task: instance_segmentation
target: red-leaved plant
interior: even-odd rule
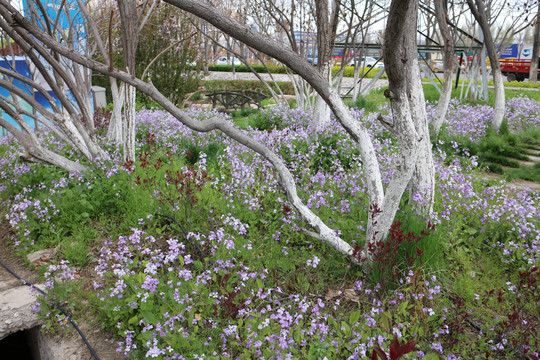
[[[389,284],[396,281],[402,277],[404,271],[410,268],[422,256],[423,251],[417,247],[417,244],[432,233],[436,227],[428,222],[425,229],[421,231],[419,236],[412,232],[405,233],[402,229],[403,222],[395,221],[391,226],[388,237],[385,239],[370,242],[368,246],[368,251],[372,254],[373,266],[381,271],[379,282],[383,288],[388,288]],[[367,260],[362,257],[362,247],[358,246],[353,251],[353,256],[360,262]],[[375,204],[370,207],[370,216],[374,217],[381,212]],[[410,255],[405,255],[401,249],[408,249],[416,247],[415,251]]]
[[[382,360],[398,360],[404,355],[414,351],[417,341],[410,341],[406,343],[400,343],[396,335],[395,334],[390,346],[390,356],[389,358],[382,349],[378,347],[374,348],[371,356],[371,360],[376,360],[379,358]]]

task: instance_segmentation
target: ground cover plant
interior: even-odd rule
[[[493,109],[487,105],[466,105],[455,101],[450,105],[446,123],[434,143],[449,154],[457,154],[471,156],[475,156],[480,164],[495,173],[504,174],[508,179],[519,178],[539,182],[540,178],[537,165],[526,167],[521,165],[520,161],[531,161],[530,155],[534,159],[540,149],[540,109],[537,102],[525,96],[509,98],[507,104],[506,119],[497,135],[489,127]],[[434,113],[435,105],[428,105],[428,111]],[[441,145],[437,144],[438,139],[443,139],[445,143]]]
[[[38,249],[56,246],[59,252],[42,271],[50,292],[64,303],[77,318],[89,313],[84,298],[89,300],[96,323],[115,334],[118,350],[129,358],[192,359],[361,359],[390,358],[429,359],[538,357],[540,214],[539,195],[507,186],[504,182],[482,179],[477,157],[464,150],[448,152],[443,149],[461,146],[455,139],[462,138],[475,143],[483,139],[490,119],[489,107],[453,102],[443,138],[438,139],[435,150],[437,177],[436,201],[432,217],[425,219],[411,213],[405,197],[387,242],[374,244],[374,266],[368,274],[322,244],[311,240],[299,231],[302,223],[286,201],[269,163],[220,133],[196,134],[159,109],[138,111],[137,161],[124,164],[112,145],[105,145],[113,160],[96,164],[88,174],[72,174],[18,161],[19,147],[8,136],[0,139],[0,193],[3,216],[13,227],[13,248],[22,255]],[[357,219],[367,217],[366,189],[359,170],[363,167],[356,149],[336,123],[332,123],[313,140],[310,126],[312,114],[284,107],[272,107],[250,115],[245,131],[278,153],[292,170],[306,204],[356,247],[362,248],[366,225]],[[375,141],[386,182],[392,175],[391,166],[397,151],[392,139],[376,118],[391,116],[383,105],[376,112],[354,109],[355,118],[367,124]],[[514,133],[538,126],[537,103],[522,98],[523,105],[508,108],[507,123]],[[39,309],[49,329],[65,328],[63,316],[43,300]],[[42,141],[77,160],[77,153],[49,133],[41,132]],[[218,113],[193,109],[189,113],[202,121]],[[108,115],[101,113],[99,119],[105,129]],[[231,121],[229,115],[217,114]]]

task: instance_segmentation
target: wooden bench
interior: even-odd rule
[[[259,109],[263,100],[268,98],[268,96],[260,91],[248,90],[244,89],[236,90],[225,90],[219,90],[211,92],[205,95],[211,99],[214,108],[220,105],[224,107],[226,110],[239,109],[244,109],[246,105],[256,105]]]

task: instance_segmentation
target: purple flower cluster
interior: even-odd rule
[[[506,114],[505,116],[508,122],[509,128],[511,132],[515,133],[532,128],[536,129],[540,128],[540,103],[525,96],[508,99],[506,106]]]
[[[487,105],[471,105],[462,103],[456,99],[451,100],[443,127],[447,136],[468,140],[476,143],[485,136],[486,132],[492,121],[494,116],[494,112],[493,108]],[[508,99],[506,106],[506,111],[505,118],[508,123],[509,130],[513,133],[524,131],[531,128],[540,128],[540,103],[525,96],[521,96]],[[428,121],[433,121],[435,114],[436,104],[429,104],[428,102],[427,107]]]
[[[443,126],[447,135],[453,137],[469,140],[473,142],[477,142],[485,136],[487,129],[492,121],[494,116],[494,112],[493,108],[487,105],[470,105],[461,103],[459,100],[453,99],[450,103],[444,124]],[[434,119],[436,104],[428,104],[426,108],[429,122]]]

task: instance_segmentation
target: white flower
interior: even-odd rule
[[[315,269],[320,261],[320,259],[316,256],[313,257],[315,258],[307,260],[307,266],[311,266]]]

